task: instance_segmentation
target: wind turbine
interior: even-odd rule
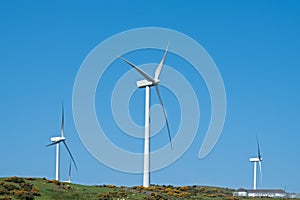
[[[69,165],[68,176],[68,180],[64,182],[68,183],[71,183],[71,170],[72,160],[70,159]]]
[[[254,172],[253,185],[253,189],[256,190],[257,180],[257,163],[259,163],[259,167],[260,173],[261,183],[262,181],[262,164],[261,166],[262,159],[260,149],[258,138],[256,138],[257,140],[257,153],[258,153],[256,158],[250,158],[249,160],[254,163]]]
[[[160,81],[159,79],[158,79],[165,61],[168,50],[169,43],[159,64],[156,69],[154,78],[153,78],[137,66],[125,59],[121,57],[119,58],[121,59],[132,67],[146,79],[138,81],[137,82],[137,86],[140,88],[145,88],[145,127],[144,132],[145,130],[144,143],[144,162],[143,183],[143,187],[149,187],[150,183],[150,122],[150,111],[149,107],[150,103],[150,87],[154,86],[160,103],[161,105],[165,120],[168,133],[169,140],[172,148],[172,145],[170,131],[168,122],[165,110],[160,93],[158,85]]]
[[[60,164],[59,166],[60,156],[60,143],[62,142],[66,148],[70,156],[72,161],[77,169],[77,166],[69,148],[66,143],[66,138],[64,136],[64,107],[62,103],[62,117],[61,132],[61,136],[55,137],[51,137],[51,141],[52,143],[47,145],[47,147],[49,146],[56,145],[56,173],[55,180],[59,181],[59,172]]]

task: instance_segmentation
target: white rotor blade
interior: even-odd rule
[[[262,165],[260,160],[259,163],[260,174],[261,184],[262,182]]]
[[[62,101],[62,118],[61,131],[61,137],[64,137],[64,106]]]
[[[47,145],[46,146],[46,147],[54,145],[60,142],[60,141],[56,142],[53,142]]]
[[[155,82],[153,78],[145,72],[135,65],[127,60],[121,57],[118,57],[135,69],[147,80],[150,82],[154,82],[153,83]]]
[[[258,137],[256,137],[257,143],[257,147],[258,157],[260,161],[262,160],[261,155],[260,147]]]
[[[163,105],[162,99],[159,91],[158,85],[155,85],[156,93],[157,91],[158,98],[162,107],[163,113],[165,118],[167,130],[168,131],[168,135],[171,147],[172,150],[172,143],[171,139],[170,130],[167,117],[166,114],[165,109]]]
[[[75,166],[76,170],[78,170],[76,163],[72,155],[70,150],[67,145],[65,141],[63,141],[64,144],[73,162]]]
[[[158,80],[159,76],[161,72],[162,67],[164,64],[165,59],[168,51],[169,43],[168,43],[167,47],[161,61],[158,66],[155,72],[155,78],[153,79]]]
[[[70,182],[71,174],[71,164],[72,160],[70,159],[69,167],[68,178],[69,176],[69,180]]]

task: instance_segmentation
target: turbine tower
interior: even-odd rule
[[[77,169],[77,166],[69,148],[66,143],[66,138],[64,136],[64,107],[62,103],[62,117],[61,132],[61,136],[55,137],[51,137],[51,142],[53,143],[48,144],[47,147],[49,146],[56,145],[56,171],[55,180],[59,181],[59,180],[60,172],[59,174],[60,166],[60,143],[62,142],[66,148],[70,156],[72,161]]]
[[[257,186],[256,188],[257,184],[257,162],[259,165],[259,167],[261,180],[262,183],[262,168],[261,164],[262,160],[260,149],[258,138],[257,139],[257,151],[258,153],[256,158],[250,158],[249,161],[254,163],[254,172],[253,185],[253,189],[256,190]]]
[[[168,50],[168,48],[169,44],[168,44],[163,56],[155,72],[154,80],[153,78],[138,67],[132,63],[125,59],[121,57],[119,58],[121,59],[132,67],[146,79],[138,81],[137,82],[137,86],[140,88],[145,88],[145,127],[144,132],[145,130],[144,141],[144,164],[143,183],[143,187],[149,187],[150,183],[150,122],[150,107],[149,109],[150,103],[150,87],[154,86],[160,103],[162,108],[165,120],[168,133],[169,140],[172,148],[171,138],[169,126],[165,110],[160,93],[158,85],[160,81],[158,79],[165,61]]]

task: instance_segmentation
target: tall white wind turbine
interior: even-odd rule
[[[145,79],[143,80],[137,81],[137,86],[140,88],[145,88],[145,123],[144,150],[144,165],[143,182],[143,186],[145,187],[149,187],[150,183],[150,124],[149,126],[150,118],[150,107],[149,109],[150,101],[150,87],[155,85],[155,89],[160,103],[162,108],[165,120],[168,133],[169,140],[172,148],[171,138],[169,126],[165,110],[160,93],[158,85],[160,81],[158,79],[165,61],[168,50],[168,44],[167,47],[161,60],[155,72],[154,80],[152,77],[135,65],[127,60],[121,57],[119,58],[121,59],[132,67],[142,75]]]
[[[258,153],[256,158],[250,158],[249,161],[254,163],[254,170],[253,185],[253,189],[256,190],[257,182],[257,162],[259,165],[260,175],[261,181],[262,183],[262,164],[261,166],[262,159],[260,149],[258,138],[257,139],[257,149]]]
[[[59,172],[60,168],[60,143],[62,142],[66,148],[70,156],[72,161],[77,169],[77,166],[69,148],[66,143],[66,138],[64,136],[64,107],[62,103],[62,117],[61,132],[61,136],[55,137],[51,137],[51,141],[52,143],[47,145],[47,147],[49,146],[56,145],[56,173],[55,180],[59,181],[60,171]]]

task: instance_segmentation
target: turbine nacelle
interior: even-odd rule
[[[154,83],[145,79],[143,80],[141,80],[136,82],[137,86],[137,87],[142,88],[146,87],[147,86],[153,86],[154,84]]]
[[[154,85],[156,85],[160,83],[160,80],[158,79],[153,79],[155,80]]]
[[[66,138],[64,137],[51,137],[51,142],[56,143],[66,140]]]
[[[262,158],[250,158],[249,161],[252,162],[258,162],[262,161]]]

